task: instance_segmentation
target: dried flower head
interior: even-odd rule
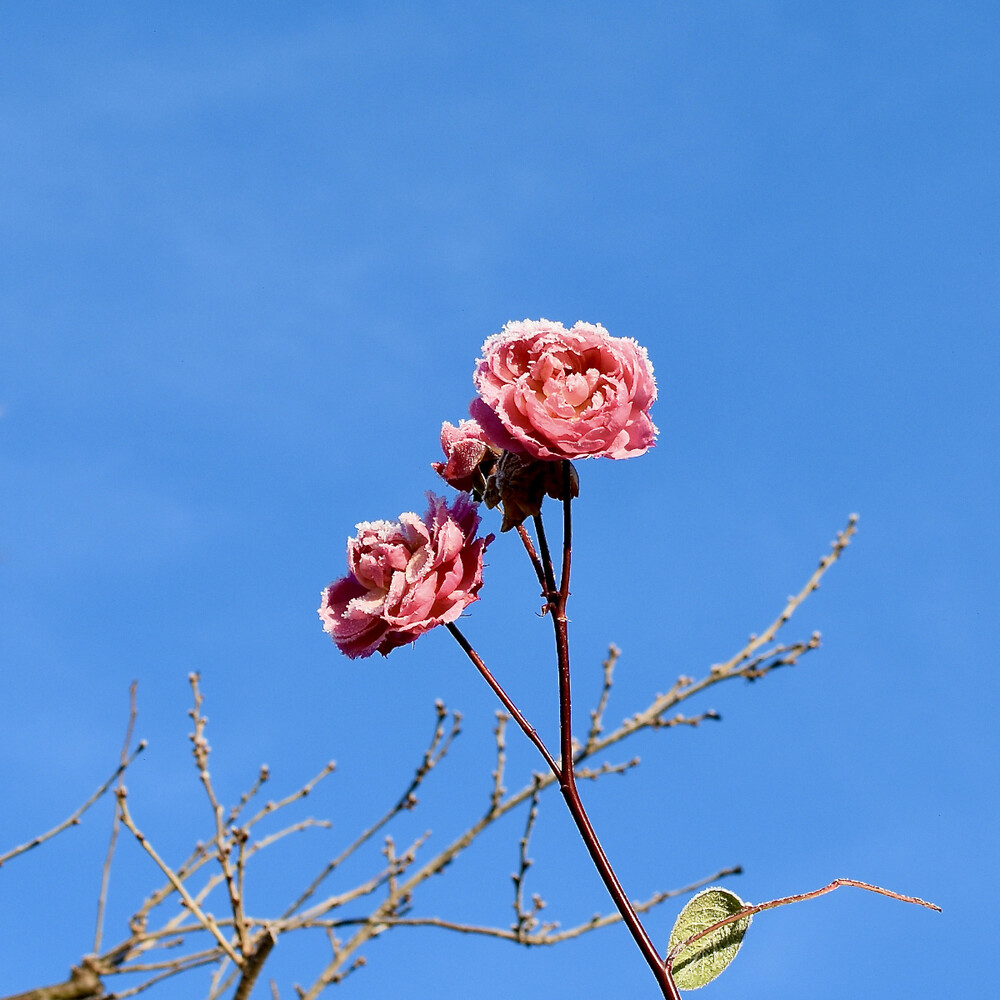
[[[521,524],[529,517],[541,513],[543,499],[547,495],[559,501],[567,498],[564,482],[562,463],[536,460],[514,452],[504,451],[497,462],[493,473],[489,478],[484,495],[485,504],[490,509],[501,505],[503,513],[501,534]],[[576,498],[579,494],[579,480],[575,468],[569,464],[569,497]]]

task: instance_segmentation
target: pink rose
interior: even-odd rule
[[[475,600],[482,583],[483,552],[494,536],[474,538],[479,522],[477,507],[467,494],[460,494],[449,508],[447,501],[428,492],[429,508],[422,519],[414,513],[402,513],[397,521],[364,522],[357,525],[357,535],[346,543],[349,575],[331,584],[323,593],[319,613],[324,627],[340,650],[350,658],[367,657],[377,651],[385,655],[394,648],[414,641],[417,637],[437,625],[454,621]]]
[[[441,433],[441,445],[447,459],[446,463],[438,462],[432,463],[432,468],[455,489],[481,494],[496,459],[496,454],[485,437],[481,428],[475,420],[462,419],[457,428],[447,421],[443,423]]]
[[[648,413],[657,393],[653,372],[645,349],[632,339],[611,337],[602,326],[579,322],[568,331],[561,323],[545,320],[508,323],[501,332],[486,339],[473,379],[479,396],[469,410],[495,446],[545,460],[591,457],[627,458],[639,455],[654,445],[657,430]]]

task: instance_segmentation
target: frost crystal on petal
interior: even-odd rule
[[[613,338],[602,325],[578,322],[568,331],[561,323],[543,319],[511,322],[485,341],[473,378],[479,397],[469,409],[487,440],[497,448],[548,461],[586,457],[628,458],[640,455],[654,445],[657,430],[648,413],[656,397],[656,383],[646,350],[631,338]]]
[[[455,620],[477,597],[482,584],[483,552],[494,536],[475,538],[479,522],[476,505],[467,494],[460,494],[450,506],[447,501],[428,492],[429,507],[423,517],[407,512],[396,521],[361,522],[357,526],[357,535],[347,541],[348,575],[332,583],[323,591],[319,613],[324,629],[343,653],[352,658],[367,657],[378,651],[386,656],[392,649],[409,643],[434,626]]]

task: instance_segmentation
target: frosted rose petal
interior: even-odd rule
[[[450,506],[445,499],[428,494],[429,506],[423,518],[407,512],[395,522],[365,522],[357,526],[358,534],[347,543],[349,575],[331,584],[323,593],[319,614],[324,627],[341,651],[351,658],[371,656],[376,651],[386,655],[393,649],[411,642],[436,625],[454,621],[477,597],[482,584],[483,552],[494,536],[475,538],[479,522],[477,506],[464,492]]]
[[[596,457],[625,458],[641,454],[655,443],[656,429],[648,413],[656,395],[656,385],[645,349],[632,339],[611,337],[602,326],[578,323],[568,331],[560,323],[545,320],[508,323],[501,332],[487,339],[473,377],[479,396],[469,410],[494,446],[544,460]]]

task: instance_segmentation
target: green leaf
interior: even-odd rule
[[[700,988],[718,977],[735,957],[752,919],[751,915],[747,915],[683,948],[674,958],[672,969],[674,981],[679,989],[690,990]],[[668,953],[677,945],[722,919],[738,912],[746,905],[738,896],[726,889],[715,887],[700,892],[689,901],[678,916],[671,933],[668,946]]]

